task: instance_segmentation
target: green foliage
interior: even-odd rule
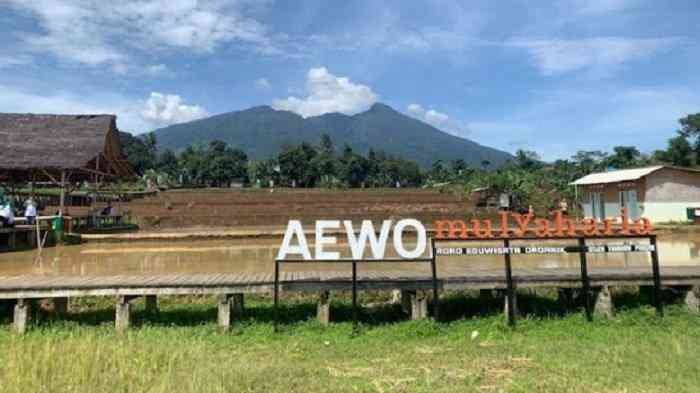
[[[158,158],[156,165],[156,168],[158,171],[166,173],[171,176],[176,176],[179,171],[178,160],[177,155],[170,150],[165,150]]]
[[[185,184],[194,185],[225,186],[234,181],[250,179],[252,185],[266,187],[271,184],[284,186],[337,188],[352,187],[387,187],[446,186],[461,189],[468,193],[477,188],[487,188],[493,193],[509,193],[520,207],[532,205],[537,209],[552,209],[561,198],[573,200],[573,189],[568,185],[574,180],[594,172],[643,166],[658,163],[665,163],[681,166],[692,166],[696,164],[700,142],[700,113],[679,120],[682,126],[677,136],[669,140],[668,148],[646,156],[633,146],[615,146],[611,153],[600,151],[579,151],[568,160],[558,160],[552,163],[544,163],[535,151],[518,150],[512,160],[504,165],[495,165],[489,159],[467,160],[460,158],[449,161],[436,160],[427,171],[423,171],[418,163],[393,156],[370,147],[367,155],[359,154],[351,144],[345,144],[341,152],[337,152],[331,133],[320,133],[318,146],[306,142],[285,146],[276,158],[248,162],[245,152],[229,147],[224,141],[214,140],[206,148],[200,145],[190,145],[178,156],[168,149],[157,157],[153,134],[143,137],[123,136],[124,149],[130,162],[141,173],[148,169],[155,169],[157,174],[164,174]],[[382,114],[388,114],[389,110],[381,107],[368,111],[367,116],[375,119]],[[258,110],[267,113],[264,108]]]
[[[280,173],[282,181],[288,185],[295,185],[299,187],[313,187],[318,179],[318,174],[317,169],[314,165],[314,160],[318,153],[312,146],[306,143],[295,146],[290,146],[283,149],[279,156],[278,160],[280,168]]]
[[[668,140],[668,147],[665,153],[661,158],[665,161],[677,166],[691,166],[693,163],[693,149],[686,136],[680,134],[675,137]]]
[[[254,161],[249,161],[247,171],[248,169],[248,177],[253,185],[257,187],[267,187],[271,185],[278,184],[280,181],[280,177],[277,160],[273,159],[268,160]]]
[[[641,158],[641,154],[637,148],[633,146],[617,146],[613,148],[614,153],[608,157],[606,162],[608,166],[617,169],[623,169],[638,166]]]
[[[227,144],[221,141],[211,141],[208,149],[205,153],[204,167],[203,172],[203,181],[210,186],[228,186],[235,181],[245,182],[247,174],[247,156],[243,151],[229,147]]]
[[[533,170],[538,169],[542,167],[542,163],[540,157],[536,152],[519,149],[516,153],[515,158],[515,164],[519,167],[526,170]]]
[[[146,170],[154,168],[157,160],[156,145],[156,135],[151,133],[140,136],[134,136],[128,133],[121,132],[120,135],[120,141],[123,152],[132,168],[139,174],[144,174]]]
[[[700,112],[695,114],[690,114],[683,118],[679,119],[679,122],[683,128],[679,131],[686,137],[691,136],[700,136]]]
[[[312,160],[311,164],[318,175],[322,183],[328,185],[332,185],[338,182],[337,175],[338,177],[338,163],[335,157],[335,152],[333,143],[331,139],[327,134],[322,134],[320,144],[316,155]]]

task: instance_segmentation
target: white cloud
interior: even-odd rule
[[[631,7],[640,1],[637,0],[570,0],[570,4],[567,5],[581,14],[594,15],[620,11]]]
[[[0,69],[4,68],[8,68],[16,66],[22,66],[27,65],[32,63],[32,59],[30,56],[22,55],[14,55],[10,56],[0,55]]]
[[[273,101],[272,107],[278,110],[286,110],[294,112],[304,117],[316,116],[332,112],[338,112],[346,114],[353,114],[365,110],[377,101],[377,96],[370,87],[364,85],[352,83],[347,77],[338,77],[332,74],[324,67],[310,69],[307,75],[306,86],[306,96],[300,98],[292,96],[285,99],[277,99]]]
[[[271,89],[271,85],[267,78],[260,78],[255,81],[255,87],[261,90],[267,90]]]
[[[437,111],[433,109],[429,109],[427,110],[420,105],[414,103],[407,106],[407,113],[411,116],[428,124],[438,129],[460,136],[464,136],[470,133],[469,127],[452,119],[446,114]]]
[[[168,67],[164,64],[153,64],[155,65],[150,65],[146,67],[146,72],[151,75],[155,76],[167,74],[169,73],[169,71]]]
[[[0,106],[3,112],[29,113],[66,114],[117,114],[117,124],[120,130],[129,131],[138,133],[147,131],[151,129],[151,125],[144,121],[139,114],[139,108],[136,100],[118,94],[97,92],[93,94],[78,94],[62,91],[33,91],[0,84]]]
[[[141,112],[142,118],[155,126],[164,126],[177,123],[188,122],[208,116],[207,110],[197,105],[186,105],[183,99],[178,95],[168,95],[156,92],[152,92],[145,103],[145,107]]]
[[[515,40],[508,43],[508,45],[527,49],[532,57],[536,67],[545,75],[551,75],[587,69],[597,72],[606,72],[624,63],[649,56],[659,51],[670,47],[676,43],[677,39],[669,38],[647,39],[634,39],[614,37],[601,37],[597,38],[570,40]]]
[[[52,54],[60,59],[89,66],[106,65],[119,67],[115,71],[124,70],[129,61],[129,49],[133,49],[150,52],[164,48],[188,49],[198,52],[207,52],[224,43],[237,42],[258,46],[264,51],[270,46],[264,26],[255,20],[243,16],[237,6],[239,2],[179,0],[159,0],[146,2],[141,0],[127,0],[114,2],[95,0],[6,0],[12,7],[36,17],[42,33],[25,33],[21,36],[32,51]]]

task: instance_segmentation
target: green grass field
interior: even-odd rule
[[[247,299],[246,312],[234,330],[225,334],[217,330],[213,298],[163,298],[159,316],[144,315],[142,302],[136,302],[136,326],[121,337],[113,329],[113,309],[107,299],[88,298],[74,302],[67,320],[42,320],[23,336],[16,336],[10,329],[8,312],[3,313],[0,328],[0,391],[5,392],[552,392],[700,392],[700,316],[688,313],[681,304],[668,305],[665,319],[656,319],[652,308],[632,295],[621,297],[618,306],[622,307],[615,319],[586,322],[581,312],[563,310],[550,298],[520,297],[520,306],[525,316],[514,329],[504,327],[499,300],[480,302],[477,294],[466,297],[453,294],[445,298],[440,312],[445,321],[405,321],[399,306],[392,305],[364,311],[360,331],[353,335],[348,304],[344,300],[333,304],[334,323],[326,329],[314,322],[315,304],[308,298],[287,299],[281,332],[273,333],[269,299]]]

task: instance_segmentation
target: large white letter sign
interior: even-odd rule
[[[355,233],[351,221],[347,220],[344,223],[353,259],[359,260],[364,258],[364,251],[368,241],[371,248],[373,259],[383,259],[384,257],[387,241],[392,221],[384,219],[378,240],[372,221],[368,220],[364,220],[358,237],[355,237]]]
[[[394,247],[396,251],[402,258],[409,259],[418,258],[425,252],[426,244],[426,231],[424,226],[418,221],[414,219],[405,219],[398,221],[394,228],[393,237]],[[409,226],[414,227],[416,232],[417,240],[415,249],[411,251],[406,250],[403,244],[403,234],[404,228]]]
[[[296,220],[289,221],[287,229],[285,233],[282,245],[279,250],[277,257],[278,260],[284,260],[287,254],[301,254],[305,260],[311,260],[312,258],[307,243],[301,222]],[[290,244],[292,239],[295,234],[298,239],[298,245],[294,246]]]
[[[337,240],[335,236],[325,236],[323,232],[326,229],[339,229],[340,225],[340,220],[322,220],[316,221],[315,242],[315,259],[328,260],[336,260],[340,258],[340,253],[336,251],[323,251],[323,245],[335,245]]]

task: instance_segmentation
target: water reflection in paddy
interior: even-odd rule
[[[0,276],[27,274],[65,274],[86,275],[199,273],[222,272],[265,273],[273,271],[273,262],[281,240],[242,239],[238,240],[206,240],[186,242],[155,242],[75,245],[45,249],[39,259],[36,250],[23,252],[0,253]],[[661,266],[700,265],[700,235],[668,235],[658,238]],[[503,256],[451,256],[438,258],[438,273],[442,275],[456,274],[470,270],[503,268]],[[518,255],[513,257],[513,268],[554,268],[561,267],[578,268],[580,259],[577,254],[565,255]],[[646,266],[650,264],[650,256],[644,252],[623,254],[589,254],[590,267],[603,267]],[[404,270],[428,274],[430,267],[426,264],[393,263],[385,264],[362,265],[358,271]],[[285,270],[347,270],[349,266],[334,264],[301,264],[285,266]],[[543,244],[558,245],[575,244],[575,242],[550,241]],[[469,246],[488,245],[500,245],[494,242],[468,243]],[[341,244],[339,249],[344,256],[348,255],[347,247]],[[526,242],[513,242],[513,246],[533,244]],[[621,240],[605,242],[620,244]],[[644,240],[633,240],[630,242],[644,242]],[[457,242],[448,246],[460,246]],[[387,256],[395,255],[387,251]]]

